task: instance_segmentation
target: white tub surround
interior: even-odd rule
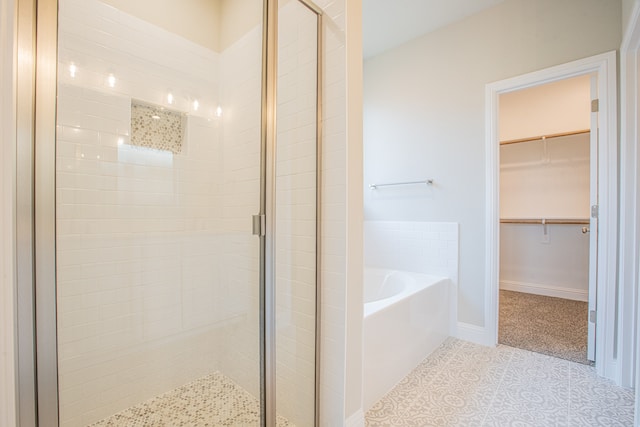
[[[453,286],[450,301],[451,328],[449,334],[457,337],[458,324],[457,305],[459,258],[459,228],[458,223],[417,221],[364,221],[364,264],[366,268],[379,268],[420,273],[445,277],[451,280]]]
[[[363,367],[364,377],[363,398],[365,411],[381,398],[447,338],[450,332],[450,301],[454,288],[452,281],[445,277],[391,270],[366,268],[364,275],[364,322]]]
[[[458,281],[458,224],[447,222],[385,221],[364,221],[364,258],[366,267],[381,268],[422,273],[448,277],[456,285]]]

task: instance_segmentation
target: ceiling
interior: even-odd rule
[[[505,0],[367,0],[363,0],[363,58],[374,56],[384,51],[398,46],[412,39],[457,21],[500,3]]]

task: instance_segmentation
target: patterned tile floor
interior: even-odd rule
[[[537,427],[558,426],[632,426],[634,414],[634,391],[615,386],[610,381],[597,377],[593,367],[502,345],[495,348],[489,348],[449,338],[391,391],[366,413],[366,425],[370,427],[387,426],[501,426],[533,426]]]
[[[259,404],[257,399],[231,380],[220,373],[216,373],[199,379],[118,413],[91,425],[91,427],[171,427],[240,426],[259,426]],[[278,416],[277,427],[296,427],[284,418]]]

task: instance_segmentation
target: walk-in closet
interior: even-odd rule
[[[595,173],[592,151],[594,147],[591,134],[592,104],[591,76],[587,75],[500,95],[500,250],[499,343],[588,364],[594,357],[588,353],[590,276],[589,263],[592,248],[591,207],[597,196],[592,190]]]

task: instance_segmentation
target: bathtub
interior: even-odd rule
[[[446,339],[450,335],[452,283],[448,278],[417,273],[381,269],[365,268],[364,275],[363,368],[363,402],[365,411],[369,409]]]

